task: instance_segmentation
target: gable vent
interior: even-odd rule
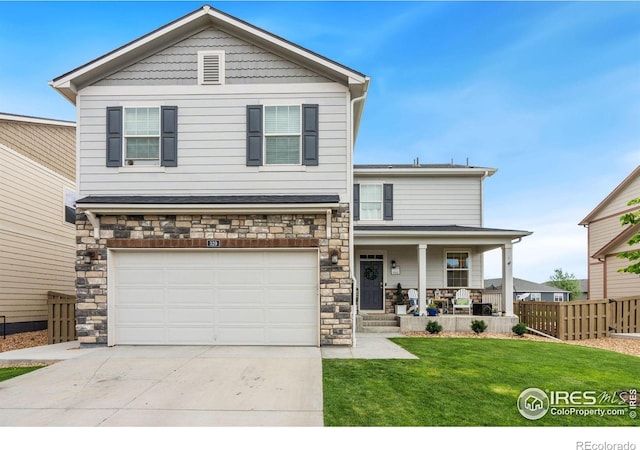
[[[198,78],[199,84],[224,84],[224,70],[225,66],[224,51],[202,51],[198,53]]]

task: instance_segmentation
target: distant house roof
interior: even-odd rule
[[[568,291],[564,290],[545,284],[538,283],[513,277],[513,284],[514,292],[521,293],[527,292],[540,293],[546,292],[553,293],[567,293]],[[500,290],[502,287],[502,279],[498,278],[493,279],[484,279],[484,285],[485,289],[495,289]]]
[[[635,170],[620,183],[613,191],[592,210],[578,225],[588,225],[601,209],[602,209],[622,190],[633,180],[638,176],[640,176],[640,165]]]

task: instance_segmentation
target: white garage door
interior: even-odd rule
[[[318,251],[264,250],[164,251],[115,251],[111,253],[112,265],[111,293],[109,297],[110,344],[179,345],[318,345],[319,336],[318,265]]]

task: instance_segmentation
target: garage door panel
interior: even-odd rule
[[[192,286],[193,285],[206,285],[208,286],[213,285],[213,274],[210,268],[188,268],[180,269],[172,268],[170,269],[165,269],[164,277],[164,281],[171,286],[180,285]]]
[[[145,287],[127,287],[126,289],[121,287],[121,288],[116,289],[116,295],[121,304],[126,305],[162,305],[164,293],[162,289],[157,288],[153,289]]]
[[[262,268],[257,269],[244,267],[245,268],[236,268],[232,269],[226,268],[221,268],[216,270],[216,284],[219,286],[231,286],[240,289],[248,283],[255,284],[264,284],[266,277],[265,270]]]
[[[152,287],[162,285],[164,276],[162,268],[134,268],[126,269],[127,268],[118,270],[118,286],[133,286],[135,287],[146,286]]]
[[[115,312],[116,344],[253,345],[317,345],[319,336],[318,265],[318,251],[281,251],[272,249],[261,251],[235,250],[192,251],[141,250],[137,251],[115,251]]]
[[[168,306],[183,305],[212,305],[214,295],[214,290],[210,287],[203,288],[205,287],[177,288],[174,287],[166,289],[166,303]]]
[[[181,327],[175,326],[171,326],[167,328],[166,338],[168,343],[174,345],[178,344],[181,345],[214,345],[215,343],[214,331],[211,327],[193,326],[185,326]]]
[[[191,324],[196,325],[211,324],[214,319],[214,312],[212,308],[169,308],[168,311],[167,322],[180,325]]]
[[[280,328],[284,328],[288,325],[295,324],[296,328],[303,325],[308,325],[313,323],[309,318],[309,309],[301,309],[287,308],[285,309],[269,309],[267,312],[267,319],[270,323],[279,324]]]
[[[162,326],[165,320],[165,313],[160,309],[128,307],[120,310],[116,317],[117,323],[120,325],[132,325],[134,324],[140,326]]]

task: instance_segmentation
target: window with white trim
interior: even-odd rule
[[[470,275],[470,252],[466,251],[446,251],[446,269],[447,287],[469,287]]]
[[[124,143],[124,153],[125,164],[148,165],[160,165],[160,107],[124,107],[123,129]]]
[[[65,187],[63,188],[64,202],[64,222],[68,224],[75,225],[76,221],[76,195],[74,190]]]
[[[360,220],[383,220],[383,186],[380,184],[360,184]]]
[[[541,293],[531,293],[530,296],[530,300],[533,301],[540,301],[542,300]]]
[[[265,164],[282,165],[301,165],[301,109],[300,105],[291,105],[289,106],[264,106],[264,115]]]
[[[564,297],[563,293],[554,293],[554,302],[560,302],[564,301]]]

